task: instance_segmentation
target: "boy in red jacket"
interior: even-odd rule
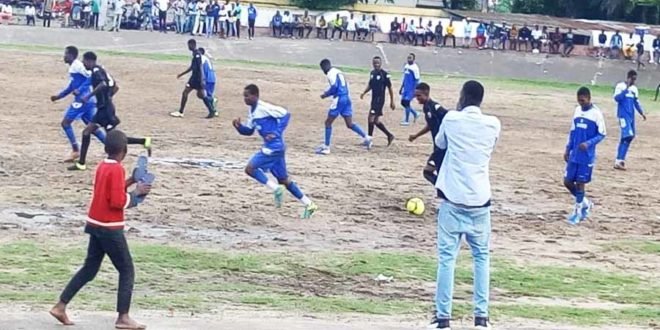
[[[130,318],[129,312],[134,282],[134,268],[131,256],[124,233],[124,209],[138,206],[138,197],[144,196],[150,192],[150,185],[137,181],[132,177],[125,181],[124,169],[121,164],[127,152],[127,137],[122,131],[114,130],[107,134],[105,148],[108,158],[98,165],[95,177],[93,196],[88,215],[85,231],[90,237],[86,258],[83,267],[75,274],[62,293],[59,302],[51,309],[50,314],[64,325],[73,325],[66,313],[66,306],[81,288],[88,282],[94,279],[100,267],[106,253],[119,273],[119,286],[117,294],[117,307],[118,317],[115,324],[117,329],[143,329],[147,327]],[[133,192],[127,193],[127,187],[137,183]]]

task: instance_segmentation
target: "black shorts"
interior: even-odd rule
[[[440,169],[441,165],[445,155],[445,150],[439,149],[440,148],[435,148],[433,153],[432,153],[427,161],[427,165],[434,166],[437,173]]]
[[[369,114],[369,115],[373,115],[377,117],[379,117],[383,115],[384,102],[384,98],[383,100],[372,100],[370,109]]]
[[[186,87],[193,88],[191,89],[199,90],[203,89],[202,86],[201,80],[197,79],[190,79],[187,84]]]
[[[118,118],[116,117],[115,110],[113,105],[109,105],[107,106],[103,106],[98,108],[96,113],[92,119],[92,123],[94,123],[108,131],[114,129],[120,122]]]
[[[402,98],[401,103],[401,104],[404,108],[409,107],[410,107],[411,100],[403,100]]]

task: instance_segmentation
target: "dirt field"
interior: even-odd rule
[[[429,135],[409,144],[406,137],[423,126],[399,127],[402,110],[386,113],[386,123],[398,139],[387,149],[385,138],[377,132],[374,150],[366,151],[359,144],[359,139],[339,121],[335,124],[332,155],[314,156],[313,150],[323,139],[323,122],[328,102],[318,98],[327,85],[321,71],[217,64],[220,117],[206,121],[202,103],[191,96],[184,120],[166,115],[177,108],[184,80],[175,80],[176,74],[185,69],[186,63],[103,56],[100,60],[122,87],[115,100],[122,130],[134,136],[148,135],[154,137],[154,171],[159,178],[148,201],[138,209],[127,213],[132,241],[170,243],[233,251],[409,251],[433,256],[435,245],[435,204],[432,188],[420,174],[432,146]],[[611,170],[618,135],[611,96],[597,93],[594,100],[605,113],[610,136],[599,146],[600,159],[587,195],[597,204],[592,219],[575,228],[564,221],[572,202],[561,183],[564,167],[562,155],[575,100],[572,89],[531,87],[486,81],[485,112],[499,116],[504,126],[491,168],[494,197],[492,250],[495,257],[548,266],[573,266],[637,274],[653,283],[660,279],[660,257],[653,255],[631,258],[619,249],[603,253],[601,245],[614,242],[657,239],[660,230],[658,141],[660,137],[655,113],[650,114],[648,123],[638,123],[639,137],[631,148],[628,173]],[[91,189],[93,171],[70,173],[61,161],[70,150],[59,125],[67,99],[53,104],[47,99],[66,84],[66,68],[59,55],[5,50],[0,58],[0,95],[4,96],[0,124],[0,226],[0,243],[21,240],[82,242],[81,226]],[[260,85],[263,100],[288,107],[294,116],[287,132],[289,172],[302,188],[321,208],[309,222],[297,219],[302,206],[290,197],[281,210],[273,210],[270,193],[246,176],[240,168],[259,147],[260,139],[240,136],[231,126],[231,119],[245,116],[247,109],[241,100],[242,87],[250,82]],[[431,78],[433,97],[451,108],[456,102],[461,81]],[[368,101],[357,98],[366,81],[365,74],[349,74],[357,121],[366,129]],[[431,301],[434,287],[427,282],[414,287],[394,288],[387,294]],[[423,217],[413,217],[402,210],[405,199],[412,197],[424,197],[428,210]],[[168,161],[210,159],[227,166],[221,169],[171,165]],[[92,139],[89,158],[92,169],[103,156],[101,144]],[[542,302],[553,305],[598,305],[599,301],[555,300]],[[522,298],[495,290],[493,300],[515,302]],[[325,291],[324,281],[310,282],[305,290]],[[132,167],[140,148],[132,147],[125,167]],[[509,328],[522,328],[524,323],[509,323]],[[648,108],[657,109],[647,99]]]

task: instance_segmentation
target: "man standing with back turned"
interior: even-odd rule
[[[445,115],[435,140],[437,147],[447,151],[439,172],[436,187],[443,200],[439,208],[438,217],[438,261],[436,303],[436,314],[431,324],[433,328],[450,330],[455,264],[463,235],[471,248],[474,264],[474,324],[476,329],[490,329],[488,318],[489,288],[490,273],[489,268],[489,246],[491,226],[490,217],[491,192],[489,174],[489,162],[500,133],[501,123],[496,117],[483,114],[480,109],[484,94],[484,87],[478,81],[468,81],[463,85],[457,111],[450,111]]]

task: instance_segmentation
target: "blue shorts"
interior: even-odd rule
[[[352,108],[352,104],[349,98],[348,100],[345,99],[336,98],[333,102],[333,103],[328,112],[328,117],[335,118],[341,115],[343,117],[352,117],[353,113]]]
[[[583,183],[590,183],[593,170],[593,164],[580,164],[572,162],[568,162],[566,167],[565,180],[570,182]]]
[[[207,96],[212,97],[214,96],[215,92],[215,82],[207,82],[205,85],[205,89]]]
[[[270,171],[273,175],[273,176],[279,180],[284,180],[288,178],[288,174],[286,166],[285,155],[285,151],[278,152],[274,152],[269,155],[263,152],[264,151],[259,151],[253,155],[249,162],[249,164],[251,167],[260,169],[266,172]]]
[[[635,123],[634,119],[632,120],[625,118],[618,118],[619,120],[619,124],[621,131],[621,139],[625,138],[634,137],[636,134]]]
[[[96,111],[96,103],[87,103],[73,102],[67,109],[63,118],[72,121],[74,121],[78,119],[82,119],[85,123],[89,123],[95,115]]]

